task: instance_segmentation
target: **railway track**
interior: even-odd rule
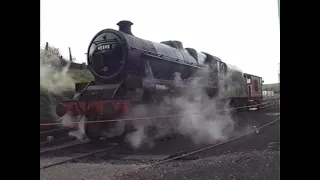
[[[226,147],[231,150],[235,148],[233,144],[239,145],[239,143],[244,143],[244,141],[249,141],[246,143],[253,143],[252,140],[245,138],[240,138],[245,136],[245,134],[237,137],[230,138],[229,140],[212,145],[200,148],[201,149],[197,148],[193,150],[184,151],[180,151],[177,153],[173,153],[170,155],[163,156],[155,155],[150,155],[146,154],[142,155],[136,154],[128,155],[120,158],[116,158],[120,164],[123,160],[126,161],[134,161],[143,162],[143,160],[149,165],[154,165],[174,160],[193,160],[212,156],[213,154],[217,155],[218,154],[223,154],[223,152],[218,152],[222,150],[221,148],[226,149],[223,144],[224,144],[230,141],[234,141],[231,143],[231,147]],[[65,156],[64,154],[63,158],[45,165],[41,166],[40,169],[43,169],[73,161],[79,159],[95,155],[96,154],[108,152],[114,149],[119,144],[108,144],[107,147],[93,147],[89,149],[84,150],[80,150],[77,147],[77,152],[73,152],[71,155]],[[212,148],[216,152],[212,154],[212,152],[207,155],[199,152],[201,152]],[[279,118],[263,125],[258,128],[262,128],[266,126],[279,120]],[[157,156],[161,159],[153,159]],[[239,138],[243,140],[235,140]],[[249,147],[250,150],[254,147]],[[201,155],[195,155],[197,154],[203,154]],[[136,155],[138,157],[132,157]],[[226,146],[230,146],[229,142],[228,145]],[[254,133],[253,131],[249,133]],[[234,150],[237,151],[237,148]]]
[[[42,131],[40,128],[40,148],[46,148],[44,147],[54,146],[65,143],[69,142],[77,140],[76,139],[76,137],[68,135],[70,134],[68,133],[77,129],[66,128],[56,127],[53,128],[48,130]]]
[[[40,131],[40,144],[43,143],[45,143],[51,140],[55,139],[59,139],[63,138],[68,137],[68,133],[74,129],[66,128],[55,128],[53,129],[44,131]]]
[[[68,133],[74,129],[66,128],[61,128],[55,127],[54,129],[43,131],[40,132],[40,147],[45,147],[52,146],[66,142],[72,141],[76,139],[75,137],[71,137]],[[262,103],[255,107],[254,106],[250,109],[248,110],[262,110],[266,109],[271,106],[275,106],[273,105],[277,104],[277,99],[266,99]],[[167,118],[171,116],[169,116],[164,117]]]
[[[40,155],[42,155],[49,154],[49,153],[63,150],[77,146],[83,145],[87,144],[91,142],[90,140],[83,141],[79,141],[75,140],[76,141],[70,141],[72,142],[62,144],[57,146],[48,147],[40,148]]]
[[[46,148],[40,149],[40,157],[51,157],[51,159],[54,159],[53,162],[43,165],[40,164],[40,169],[44,169],[50,167],[62,164],[82,158],[91,156],[97,154],[107,152],[117,147],[119,145],[116,143],[109,143],[102,141],[98,144],[99,143],[93,143],[89,140],[85,140],[87,141],[75,141],[65,144],[57,146]]]
[[[55,139],[48,141],[40,142],[40,148],[51,147],[49,146],[54,146],[65,143],[77,140],[75,137],[60,137],[62,138]]]
[[[59,161],[57,162],[42,166],[41,168],[40,166],[40,170],[43,169],[58,165],[62,164],[78,159],[90,156],[96,154],[100,153],[105,152],[114,148],[115,147],[107,147],[109,148],[105,148],[101,149],[86,153],[84,153],[80,155],[70,157],[64,160]]]
[[[40,148],[40,156],[44,157],[46,156],[50,156],[58,159],[51,163],[40,166],[40,169],[44,169],[50,167],[62,164],[79,159],[95,155],[95,154],[104,153],[116,148],[117,147],[119,147],[117,143],[109,143],[101,141],[101,143],[97,144],[93,144],[90,140],[84,141],[75,141],[69,140],[72,142],[64,143],[66,144],[50,147],[44,147]],[[273,100],[272,101],[268,101],[259,108],[260,110],[275,106],[276,102],[275,104]],[[172,159],[177,159],[171,156],[169,159],[174,158]],[[64,142],[63,138],[61,138],[61,142]],[[184,152],[183,154],[189,154]],[[178,153],[179,155],[182,153]],[[174,157],[176,156],[178,155],[174,155]],[[165,160],[168,158],[164,159]]]

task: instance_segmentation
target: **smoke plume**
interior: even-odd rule
[[[146,142],[150,143],[153,139],[166,136],[170,136],[175,133],[190,137],[194,144],[209,144],[229,138],[234,130],[234,122],[230,112],[225,108],[228,108],[228,102],[221,103],[220,100],[226,97],[224,86],[225,83],[231,83],[227,81],[231,78],[225,78],[216,82],[209,82],[215,79],[209,78],[210,70],[209,68],[203,71],[197,72],[194,76],[187,80],[181,79],[180,73],[175,73],[173,77],[176,96],[165,96],[158,107],[153,108],[149,105],[140,105],[140,107],[133,110],[133,114],[137,115],[138,114],[146,116],[154,116],[168,114],[179,114],[179,117],[175,118],[175,120],[155,120],[143,121],[145,123],[135,124],[137,131],[134,132],[127,135],[127,140],[134,148],[138,148],[142,144]],[[216,83],[220,85],[220,90],[214,99],[209,97],[204,89],[207,84],[214,84]],[[154,134],[148,134],[149,130],[148,125],[152,125],[156,127],[158,133]],[[155,111],[152,109],[158,109]],[[222,112],[221,109],[225,109]]]
[[[69,65],[70,67],[70,62],[64,63],[58,56],[49,53],[45,51],[40,51],[40,90],[44,91],[49,100],[48,104],[52,117],[59,122],[61,122],[61,126],[71,128],[78,129],[69,133],[69,135],[77,137],[79,139],[83,139],[85,133],[84,128],[85,118],[74,117],[69,115],[68,114],[61,118],[57,117],[55,112],[55,108],[58,103],[62,100],[66,99],[63,94],[64,92],[73,91],[74,85],[75,83],[72,77],[68,75]],[[74,124],[74,122],[78,122],[78,125]]]
[[[83,115],[83,117],[80,116],[74,117],[67,115],[66,115],[61,118],[61,123],[63,127],[75,128],[76,129],[75,131],[71,131],[69,132],[69,136],[71,136],[75,137],[79,140],[84,140],[85,134],[85,125],[86,119]],[[74,122],[79,122],[76,124],[74,124]]]
[[[70,77],[67,73],[70,65],[70,61],[66,66],[62,66],[62,62],[60,58],[54,55],[48,54],[47,52],[43,51],[44,52],[40,52],[40,88],[41,88],[46,91],[54,94],[59,95],[63,92],[74,89],[74,81],[72,77]]]
[[[235,122],[231,116],[231,112],[226,109],[229,108],[228,101],[222,102],[221,100],[227,98],[229,92],[233,90],[224,85],[233,83],[229,80],[233,78],[233,74],[226,74],[223,78],[213,79],[211,68],[206,68],[205,70],[197,72],[195,75],[186,80],[182,79],[180,73],[174,73],[173,78],[173,85],[172,92],[157,100],[161,103],[157,105],[151,104],[144,104],[133,107],[131,117],[140,117],[178,114],[179,116],[172,120],[159,120],[155,119],[145,120],[137,120],[133,121],[133,125],[136,130],[127,134],[125,140],[130,143],[133,148],[138,148],[144,144],[153,145],[155,139],[173,135],[174,134],[181,134],[190,138],[196,144],[210,144],[228,139],[235,131]],[[74,81],[67,73],[69,65],[59,68],[56,67],[59,62],[59,58],[50,55],[42,54],[40,58],[40,87],[54,94],[60,94],[68,89],[73,89],[74,85]],[[85,119],[83,116],[80,120],[67,115],[61,119],[62,126],[77,128],[78,130],[69,134],[75,136],[81,140],[85,134],[84,127]],[[106,137],[112,137],[121,135],[125,129],[125,122],[118,122],[115,127],[105,132]],[[205,88],[208,84],[212,86],[219,85],[219,90],[214,98],[210,98],[205,90]],[[71,123],[79,121],[78,126]],[[150,126],[154,126],[153,130]],[[153,78],[148,76],[148,79]]]

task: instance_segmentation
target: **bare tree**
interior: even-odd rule
[[[51,55],[54,55],[58,57],[62,57],[62,56],[60,52],[59,48],[57,48],[48,44],[48,43],[47,41],[45,48],[46,52]]]

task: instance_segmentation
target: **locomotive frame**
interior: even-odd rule
[[[105,29],[97,33],[93,38],[88,47],[87,58],[88,68],[95,77],[95,81],[86,83],[77,83],[75,86],[75,96],[73,100],[63,101],[56,108],[56,114],[61,117],[67,114],[74,116],[85,116],[88,121],[95,121],[103,119],[109,120],[124,117],[130,114],[130,109],[135,105],[140,103],[149,104],[156,104],[161,102],[163,96],[184,88],[188,79],[192,79],[191,77],[200,70],[209,69],[207,80],[204,87],[209,97],[213,97],[217,96],[218,92],[224,91],[224,97],[221,101],[230,100],[230,106],[237,108],[249,105],[261,103],[262,97],[262,78],[250,74],[244,73],[239,69],[231,65],[227,64],[217,57],[205,52],[199,52],[192,48],[184,48],[180,41],[166,41],[159,43],[141,39],[133,35],[131,31],[132,22],[128,21],[121,21],[117,24],[120,30],[109,29]],[[93,123],[85,126],[86,134],[89,139],[96,140],[102,138],[102,131],[115,126],[115,121],[105,123]],[[126,123],[125,132],[135,131],[131,123]],[[258,91],[252,92],[252,86]],[[176,84],[178,79],[179,85]]]

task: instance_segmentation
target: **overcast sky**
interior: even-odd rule
[[[86,53],[89,43],[95,34],[99,31],[106,28],[118,29],[117,22],[121,20],[129,20],[133,22],[132,31],[135,36],[156,42],[168,40],[178,40],[183,42],[184,47],[191,47],[200,51],[204,51],[221,58],[225,62],[236,66],[246,72],[264,77],[265,83],[274,83],[278,82],[278,74],[280,58],[280,33],[278,15],[278,0],[272,0],[162,0],[155,1],[147,0],[121,0],[116,1],[106,0],[41,0],[41,44],[42,46],[47,42],[52,45],[59,48],[64,56],[68,58],[68,47],[71,47],[72,53],[77,62],[86,62]]]

